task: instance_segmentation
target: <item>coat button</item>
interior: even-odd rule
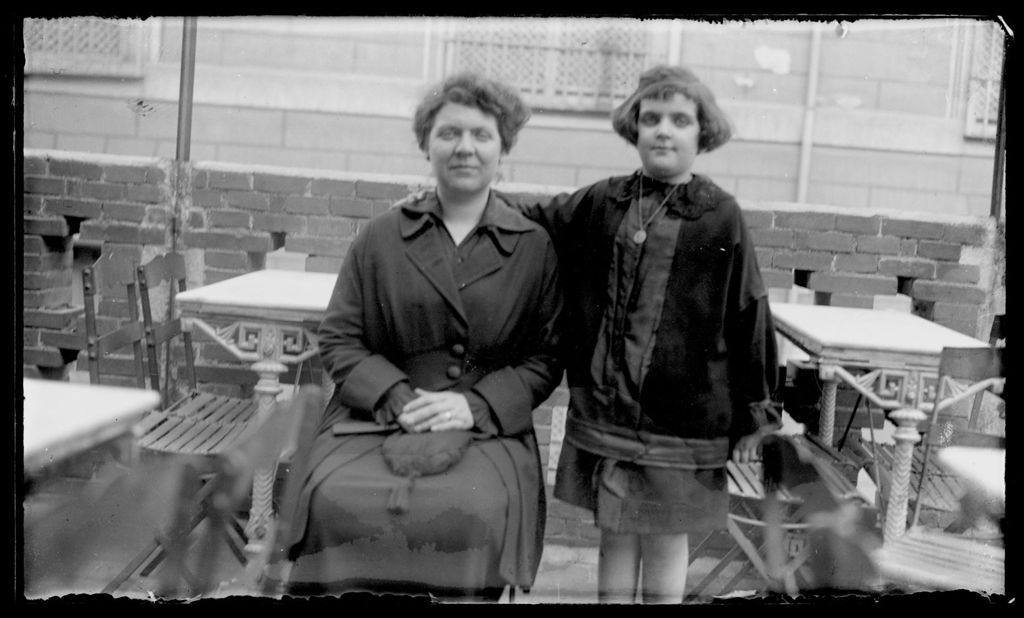
[[[458,379],[462,374],[462,370],[459,366],[455,365],[448,366],[447,373],[448,377],[454,379]]]
[[[461,343],[457,343],[451,346],[451,353],[455,356],[460,358],[464,356],[465,352],[465,348]]]

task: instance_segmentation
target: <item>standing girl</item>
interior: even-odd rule
[[[642,73],[637,90],[612,114],[613,129],[637,149],[642,167],[630,175],[607,178],[547,204],[519,205],[528,217],[544,225],[556,243],[566,302],[567,377],[571,393],[565,441],[558,466],[555,497],[593,511],[600,530],[599,599],[608,602],[633,602],[640,581],[644,602],[681,602],[685,594],[689,535],[726,527],[728,501],[725,467],[728,456],[742,462],[754,458],[760,439],[773,429],[771,399],[778,378],[773,321],[754,250],[736,199],[706,177],[692,172],[696,158],[723,145],[731,136],[728,122],[710,90],[690,71],[679,67],[659,66]]]

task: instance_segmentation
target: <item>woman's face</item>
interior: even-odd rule
[[[429,135],[427,148],[429,159],[440,189],[445,192],[464,194],[473,194],[487,189],[495,176],[502,152],[502,145],[496,119],[477,108],[448,102],[438,111]]]
[[[696,102],[682,94],[676,93],[669,99],[643,99],[640,103],[638,118],[638,137],[636,146],[645,172],[654,178],[675,184],[688,181],[691,176],[691,169],[698,152],[700,128],[698,120]]]

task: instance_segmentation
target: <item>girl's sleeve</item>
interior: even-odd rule
[[[735,405],[731,434],[735,438],[753,433],[760,428],[780,421],[777,403],[773,400],[778,384],[779,375],[775,329],[768,299],[748,230],[740,219],[740,240],[736,248],[730,284],[730,313],[727,318],[726,335],[730,358],[730,377]]]
[[[571,193],[562,193],[550,198],[520,194],[512,195],[500,193],[500,197],[528,218],[542,226],[557,245],[562,240],[562,236],[570,229],[582,205],[593,201],[593,195],[598,182]]]

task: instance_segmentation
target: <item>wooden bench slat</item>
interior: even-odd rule
[[[243,436],[249,425],[243,424],[237,424],[235,425],[224,425],[218,433],[213,437],[217,438],[209,440],[203,446],[201,450],[197,450],[196,453],[206,454],[220,452],[234,445],[239,438]]]
[[[208,409],[211,402],[218,398],[216,395],[201,392],[193,396],[186,397],[171,405],[166,411],[175,415],[182,416],[196,416],[201,419],[203,414],[209,413]]]
[[[168,416],[166,413],[158,411],[152,411],[146,415],[136,423],[134,430],[137,435],[144,436],[150,432],[155,427],[166,420]]]
[[[203,431],[206,425],[203,423],[197,423],[188,419],[183,419],[181,423],[182,431],[177,434],[173,440],[164,445],[164,449],[175,451],[182,451],[186,445],[196,439]]]
[[[729,492],[740,497],[758,499],[763,498],[764,494],[759,472],[751,467],[760,464],[750,463],[736,463],[731,460],[727,462],[727,470],[729,481]]]
[[[165,415],[162,420],[163,422],[158,425],[140,438],[139,443],[141,447],[152,448],[152,444],[165,440],[167,435],[175,430],[181,424],[182,419],[169,415]]]
[[[821,464],[818,468],[823,481],[832,493],[838,496],[847,497],[857,495],[856,485],[844,476],[840,470],[836,468],[836,464],[841,463],[842,456],[836,452],[823,449],[816,441],[797,436],[798,440],[816,460]],[[763,464],[759,462],[737,463],[729,459],[727,466],[730,493],[742,498],[761,499],[765,497],[763,482]],[[800,501],[798,498],[782,487],[779,491],[779,499],[788,502]]]
[[[257,415],[259,408],[258,403],[253,400],[241,400],[239,405],[233,412],[233,416],[230,421],[233,423],[251,422]]]
[[[947,479],[935,478],[930,475],[922,487],[922,504],[928,507],[952,512],[959,510],[959,502],[963,492],[959,483]],[[916,487],[916,478],[911,486]]]
[[[216,424],[202,423],[195,423],[195,430],[190,436],[189,440],[182,440],[175,445],[175,449],[181,452],[193,453],[210,439],[210,436],[219,430],[221,426]]]
[[[137,430],[142,434],[139,440],[140,446],[154,450],[195,454],[212,454],[233,446],[239,437],[243,435],[250,421],[256,417],[258,406],[255,400],[221,396],[208,393],[198,393],[178,401],[166,410],[143,419]]]
[[[175,419],[173,427],[151,443],[148,447],[153,449],[162,450],[169,450],[170,446],[184,433],[194,426],[185,419]]]
[[[217,407],[211,411],[206,420],[217,423],[227,423],[231,424],[239,422],[243,422],[257,409],[256,401],[233,398],[223,398],[211,403],[211,407],[215,405]]]
[[[196,454],[212,454],[233,447],[237,441],[237,436],[246,430],[248,424],[213,424],[207,425],[202,435],[188,445],[189,451]]]

